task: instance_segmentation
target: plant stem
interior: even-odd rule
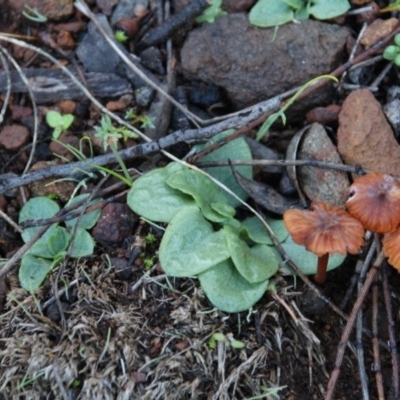
[[[114,142],[112,142],[111,141],[110,146],[116,159],[121,167],[122,170],[126,178],[130,183],[131,186],[132,184],[132,179],[126,167],[126,166],[118,152],[118,151]]]
[[[323,284],[326,280],[327,276],[327,266],[329,258],[329,253],[327,253],[323,255],[318,257],[317,271],[314,277],[314,281],[319,284]]]

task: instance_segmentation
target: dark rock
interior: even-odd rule
[[[103,244],[114,244],[122,242],[127,236],[131,234],[137,219],[133,213],[126,204],[116,203],[112,203],[105,206],[97,223],[92,232],[93,238],[97,241]]]
[[[5,127],[1,130],[0,135],[0,146],[4,147],[7,150],[13,151],[17,151],[27,143],[30,137],[30,133],[28,129],[24,126],[14,124]]]
[[[136,89],[140,88],[147,87],[144,81],[127,65],[110,45],[92,22],[88,23],[88,31],[81,42],[76,51],[77,56],[87,70],[92,72],[115,73],[129,80]],[[150,72],[143,67],[137,60],[133,59],[124,47],[116,41],[117,45],[120,49],[130,60],[140,70],[150,79],[155,83],[159,84],[158,79]],[[106,32],[113,37],[113,32],[105,16],[97,13],[96,18]],[[152,91],[153,89],[148,89]]]
[[[129,280],[132,276],[132,269],[128,264],[128,260],[127,260],[123,258],[111,258],[110,260],[112,265],[115,269],[115,277],[120,280]]]
[[[165,75],[165,68],[164,68],[162,56],[160,50],[156,47],[150,47],[141,52],[140,57],[142,63],[145,67],[154,72],[160,75]]]
[[[319,75],[328,73],[338,65],[349,32],[347,28],[312,20],[304,20],[297,24],[288,24],[280,26],[275,38],[275,29],[259,29],[250,25],[244,13],[226,15],[218,18],[213,24],[205,24],[190,33],[183,47],[181,54],[184,74],[191,79],[195,78],[224,87],[233,104],[239,109],[254,104],[298,86]]]

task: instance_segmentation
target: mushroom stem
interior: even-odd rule
[[[329,253],[327,253],[323,255],[318,257],[317,271],[314,277],[314,281],[319,284],[323,284],[326,280],[327,276],[327,266],[329,258]]]

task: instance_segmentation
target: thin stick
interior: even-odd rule
[[[392,382],[394,394],[394,398],[397,399],[399,398],[400,389],[399,376],[399,362],[397,348],[397,339],[396,334],[395,323],[393,317],[391,298],[390,292],[391,292],[389,283],[388,278],[388,266],[385,262],[382,269],[382,278],[383,294],[385,305],[388,323],[389,337],[389,346],[391,354],[392,362]]]
[[[326,394],[324,400],[332,400],[335,390],[337,381],[340,374],[340,370],[343,360],[348,340],[353,327],[356,316],[364,301],[370,287],[374,280],[385,257],[382,251],[381,251],[378,256],[373,267],[369,272],[362,290],[354,305],[343,332],[342,337],[338,346],[338,351],[336,356],[335,365],[328,383],[327,393]]]
[[[365,366],[363,345],[362,341],[363,325],[363,311],[361,307],[357,315],[356,328],[356,344],[357,358],[359,369],[360,379],[362,390],[364,400],[369,400],[368,379],[366,372]],[[358,295],[361,293],[364,280],[365,280],[365,276],[372,260],[376,247],[376,242],[372,240],[372,242],[364,262],[358,262],[356,267],[356,271],[358,271],[359,277],[357,284],[357,290]]]
[[[378,336],[378,276],[376,274],[372,289],[372,335],[373,333],[372,342],[373,354],[374,360],[374,364],[373,369],[375,373],[375,379],[377,388],[378,398],[380,400],[385,400],[383,385],[383,380],[381,370],[380,353],[379,349]]]

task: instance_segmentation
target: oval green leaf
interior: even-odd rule
[[[334,18],[344,14],[350,9],[350,3],[346,0],[334,0],[336,1],[328,0],[313,0],[312,5],[308,8],[308,12],[316,18],[321,20]]]
[[[230,254],[233,262],[240,275],[250,283],[256,283],[264,281],[276,273],[279,268],[279,262],[272,247],[264,245],[256,245],[250,248],[244,241],[239,238],[235,230],[234,230],[229,226],[225,226],[226,235]]]
[[[256,243],[262,244],[273,245],[272,241],[265,228],[263,224],[257,216],[253,216],[248,218],[241,223],[249,239]],[[273,231],[279,242],[283,242],[289,235],[289,234],[284,225],[283,220],[279,219],[280,220],[268,218],[266,220],[267,223]]]
[[[293,242],[292,238],[289,236],[288,238],[282,245],[285,250],[292,260],[302,272],[306,275],[315,275],[317,268],[318,257],[313,253],[306,250],[304,246],[301,246]],[[328,271],[338,268],[342,264],[346,257],[337,253],[330,255],[327,268]],[[289,266],[284,265],[284,268],[292,272]]]
[[[217,161],[238,160],[252,160],[252,155],[249,147],[244,138],[239,138],[230,142],[202,158],[201,161]],[[222,167],[204,168],[204,171],[215,178],[226,186],[242,200],[245,201],[248,197],[248,195],[237,182],[233,174],[231,167],[227,166],[228,167]],[[217,141],[233,133],[233,129],[228,131],[223,132],[215,136],[204,146],[196,146],[196,150],[201,150],[213,144]],[[219,186],[218,189],[225,197],[229,205],[235,208],[242,204]],[[251,166],[240,166],[235,167],[236,171],[248,179],[252,179],[253,174]]]
[[[224,229],[215,233],[212,226],[203,216],[200,210],[196,207],[186,207],[176,214],[167,228],[160,244],[159,257],[161,265],[168,276],[185,277],[194,276],[208,269],[229,257],[229,253]]]
[[[37,220],[50,218],[54,216],[60,209],[57,203],[53,201],[46,197],[36,197],[29,200],[23,207],[20,212],[19,217],[19,223],[28,220]],[[33,227],[31,228],[27,228],[22,235],[24,242],[28,242],[42,227]],[[47,238],[53,234],[55,228],[52,227],[56,225],[52,225],[44,234],[42,237]]]
[[[171,175],[167,180],[167,184],[173,188],[193,197],[193,198],[202,211],[204,216],[209,220],[215,222],[222,222],[228,218],[231,218],[235,213],[235,209],[225,203],[227,203],[226,197],[220,192],[219,187],[206,176],[199,172],[188,168],[184,168]]]
[[[273,27],[287,23],[293,20],[294,14],[293,10],[290,6],[286,4],[281,0],[259,0],[251,10],[249,14],[249,19],[250,23],[256,26],[265,28],[268,27]]]
[[[23,258],[22,256],[21,265],[19,271],[19,277],[20,283],[22,288],[30,292],[32,292],[38,288],[39,288],[42,283],[47,275],[53,268],[55,264],[51,261],[36,257],[27,253]]]
[[[54,257],[58,255],[62,252],[66,250],[70,237],[65,228],[61,227],[58,226],[53,233],[48,239],[48,247],[50,251],[53,255]]]
[[[101,214],[101,209],[97,209],[89,213],[84,214],[80,220],[79,227],[85,229],[91,229],[95,225],[99,218]],[[83,194],[75,197],[67,204],[68,206],[73,204],[84,199],[90,195],[88,194]],[[77,224],[78,218],[74,218],[65,222],[68,227],[73,227]],[[103,200],[100,197],[89,202],[89,205],[93,205]],[[78,211],[82,209],[82,207],[80,207],[74,211]]]
[[[93,254],[94,248],[94,241],[91,235],[87,231],[82,228],[78,227],[77,230],[71,253],[71,257],[77,258],[82,257],[88,256]]]
[[[245,311],[254,305],[264,294],[268,286],[269,281],[267,280],[259,283],[251,284],[240,275],[233,264],[231,260],[226,260],[202,273],[198,276],[201,285],[207,297],[214,306],[223,311],[231,313]]]
[[[180,164],[174,162],[163,168],[156,169],[147,173],[136,180],[133,184],[127,196],[127,205],[137,214],[148,220],[162,222],[170,222],[176,213],[184,207],[188,206],[195,205],[194,200],[180,191],[174,189],[167,185],[166,180],[175,172],[183,168]]]

